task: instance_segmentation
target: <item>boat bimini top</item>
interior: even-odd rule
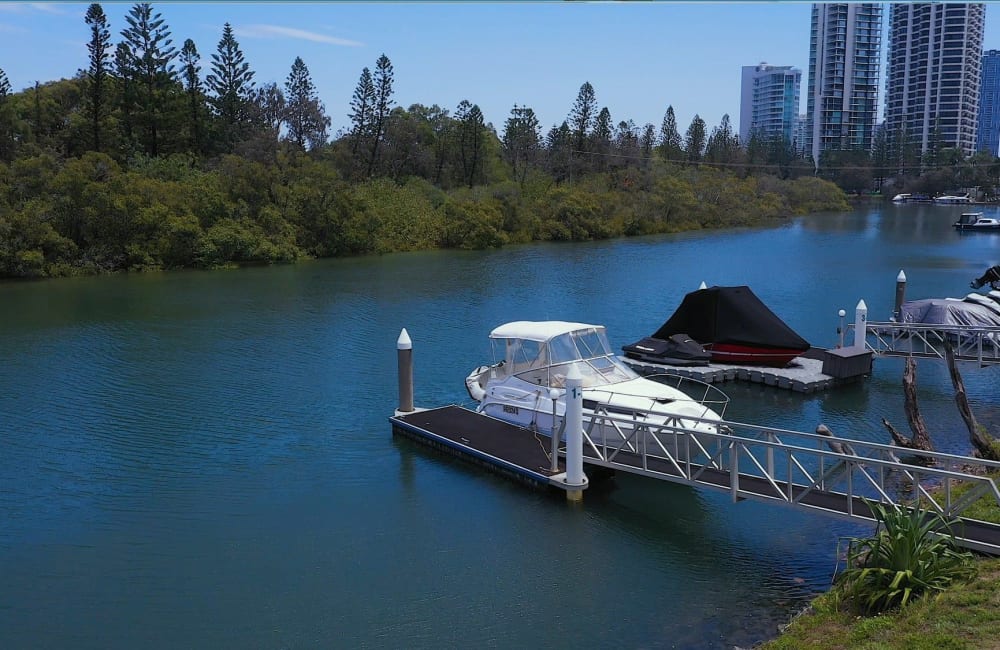
[[[513,375],[529,383],[550,388],[564,388],[565,375],[574,364],[582,375],[584,388],[612,385],[636,379],[640,376],[619,360],[612,352],[603,326],[561,321],[516,321],[497,327],[490,335],[497,377]]]

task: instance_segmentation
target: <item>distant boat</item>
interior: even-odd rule
[[[984,217],[982,212],[970,212],[961,214],[960,219],[953,224],[957,231],[1000,231],[1000,220],[989,217]]]
[[[971,204],[971,198],[967,195],[944,195],[934,198],[934,203],[939,204]]]
[[[918,194],[902,193],[894,196],[892,200],[893,203],[925,203],[932,202],[932,198],[925,194]]]

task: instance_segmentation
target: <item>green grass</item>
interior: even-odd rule
[[[1000,504],[997,503],[993,495],[988,494],[982,497],[972,504],[962,513],[962,517],[995,523],[1000,523]],[[953,501],[958,499],[978,484],[972,483],[960,483],[953,486],[951,492]],[[987,475],[996,483],[1000,478],[1000,474],[995,473]],[[940,489],[936,490],[932,489],[931,492],[940,492]]]

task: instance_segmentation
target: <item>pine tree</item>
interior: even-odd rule
[[[222,121],[227,143],[230,147],[240,135],[240,130],[248,125],[248,105],[254,92],[253,72],[247,62],[231,27],[229,22],[224,24],[223,33],[217,47],[217,52],[212,54],[211,73],[205,78],[206,89],[211,93],[210,100],[216,114]]]
[[[311,150],[325,143],[327,139],[327,130],[331,121],[325,114],[325,108],[318,98],[307,67],[300,57],[296,57],[285,85],[286,109],[286,121],[288,125],[288,140],[296,143],[299,148],[304,150],[307,146]]]
[[[589,82],[585,82],[581,87],[570,114],[568,121],[573,133],[575,149],[579,152],[586,152],[587,138],[594,126],[596,107],[596,95],[593,87]]]
[[[501,140],[503,157],[511,165],[514,178],[523,186],[529,167],[534,164],[538,154],[541,138],[539,122],[532,109],[527,107],[519,107],[515,104],[510,116],[505,123],[503,135]]]
[[[375,97],[374,85],[369,68],[364,67],[350,103],[351,112],[349,118],[352,124],[351,132],[352,146],[352,154],[356,155],[362,146],[367,144],[367,139],[371,129],[372,116]]]
[[[459,105],[456,111],[455,118],[459,124],[459,155],[463,173],[462,182],[472,188],[482,177],[483,138],[485,134],[485,125],[483,116],[479,107],[464,99]]]
[[[369,178],[373,175],[378,158],[380,144],[384,136],[391,109],[394,102],[393,97],[393,67],[387,56],[383,53],[376,62],[376,70],[373,78],[374,96],[371,126],[371,148],[367,171]]]
[[[670,161],[677,161],[681,160],[684,154],[683,141],[679,133],[674,112],[671,104],[666,110],[660,131],[658,146],[661,157]]]
[[[11,94],[11,86],[5,72],[0,68],[0,161],[10,161],[13,157],[13,136],[14,126],[13,121],[14,117],[12,107],[9,98]]]
[[[93,150],[98,152],[102,151],[101,142],[102,122],[106,112],[108,67],[110,56],[110,33],[107,19],[100,4],[90,4],[85,16],[85,23],[91,28],[91,37],[87,47],[89,55],[89,68],[87,72],[87,105],[86,109],[91,125]]]
[[[202,100],[204,93],[200,77],[200,55],[193,40],[187,38],[183,45],[180,56],[182,67],[182,75],[188,102],[188,117],[190,125],[191,145],[194,150],[199,152],[203,150]]]
[[[685,140],[685,152],[687,160],[693,162],[697,162],[701,160],[704,152],[706,140],[706,126],[704,121],[696,113],[686,133]]]
[[[154,14],[150,3],[138,3],[132,7],[126,18],[129,27],[121,33],[131,55],[131,70],[137,111],[136,116],[145,127],[146,135],[145,149],[151,156],[158,156],[160,149],[161,127],[169,111],[170,93],[175,82],[175,74],[171,62],[177,55],[176,49],[171,46],[170,31],[158,12]]]

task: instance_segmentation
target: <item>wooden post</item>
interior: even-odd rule
[[[399,400],[399,412],[406,413],[415,411],[414,406],[412,346],[411,340],[405,328],[403,328],[397,341],[398,388]]]

